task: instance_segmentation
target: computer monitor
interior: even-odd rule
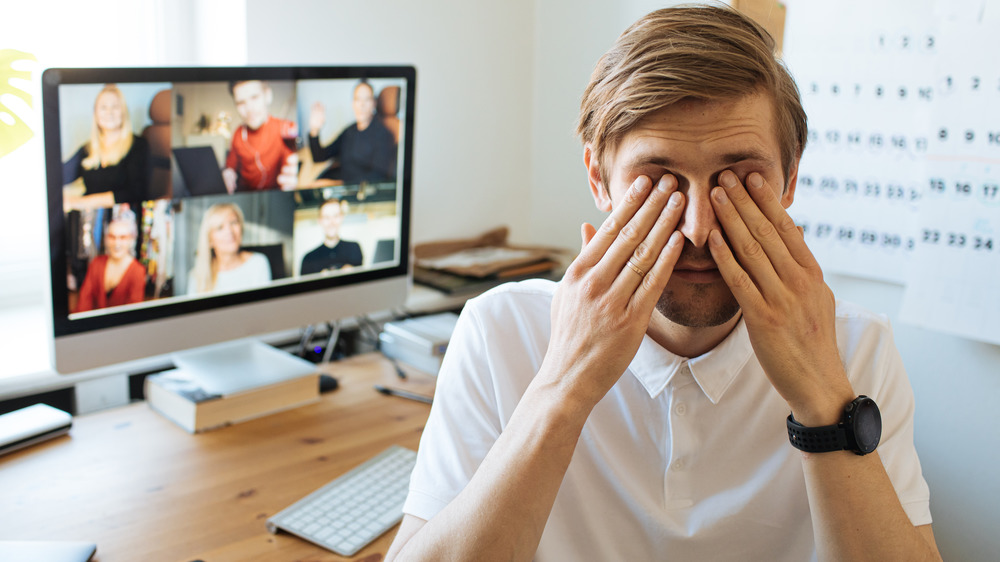
[[[48,190],[53,363],[58,372],[71,373],[403,306],[409,287],[409,242],[415,70],[408,66],[290,67],[46,69],[42,81],[45,152]]]

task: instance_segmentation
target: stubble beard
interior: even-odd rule
[[[740,307],[736,299],[728,289],[721,291],[710,285],[700,285],[696,284],[690,286],[687,296],[677,296],[676,291],[666,288],[661,295],[657,303],[656,308],[665,318],[674,323],[685,327],[700,328],[719,326],[727,322],[739,313]]]

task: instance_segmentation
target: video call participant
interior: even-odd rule
[[[356,266],[361,266],[363,262],[363,256],[359,243],[340,239],[340,231],[344,216],[344,203],[336,198],[325,200],[321,205],[319,211],[319,221],[324,233],[324,240],[323,244],[306,254],[302,261],[300,274],[305,275],[330,270],[349,269]]]
[[[146,287],[146,270],[133,255],[138,234],[135,213],[126,207],[113,210],[112,218],[105,230],[104,241],[104,253],[96,257],[89,263],[85,277],[78,295],[76,312],[83,312],[113,306],[119,306],[143,301]]]
[[[336,159],[339,164],[333,165],[320,174],[321,179],[341,180],[345,185],[357,185],[363,183],[391,182],[395,180],[397,147],[394,135],[376,118],[376,107],[374,90],[368,82],[362,80],[354,89],[352,106],[356,122],[344,129],[333,143],[326,147],[322,147],[318,136],[326,120],[325,107],[318,101],[311,106],[309,121],[309,142],[311,154],[314,162]]]
[[[95,99],[90,138],[64,166],[64,183],[68,184],[81,177],[86,190],[82,196],[67,196],[65,203],[66,209],[109,208],[116,204],[127,203],[136,208],[146,199],[152,171],[149,146],[146,140],[134,134],[125,97],[115,84],[106,84]]]
[[[296,124],[291,121],[270,116],[270,105],[273,100],[273,92],[266,83],[258,80],[230,82],[230,89],[237,111],[243,122],[233,134],[230,148],[222,174],[227,189],[231,194],[236,191],[277,189],[292,190],[298,186],[298,156],[294,149],[298,130]]]
[[[626,30],[598,63],[583,97],[579,126],[591,192],[598,207],[611,214],[598,230],[582,225],[583,249],[559,283],[538,280],[506,285],[467,302],[437,380],[434,404],[423,434],[400,529],[386,558],[390,560],[467,560],[488,557],[503,560],[937,560],[926,485],[913,443],[913,396],[887,321],[854,305],[837,303],[802,235],[784,209],[792,203],[807,127],[795,82],[773,54],[773,42],[765,30],[729,7],[706,6],[665,9],[651,13]],[[858,452],[872,448],[879,430],[872,404],[856,399],[863,392],[882,407],[881,441],[871,455],[846,450],[803,453],[790,443],[789,421],[796,435],[843,422],[849,403],[866,412],[854,427]]]
[[[269,261],[263,254],[242,250],[242,239],[245,221],[243,213],[239,206],[231,203],[221,203],[209,207],[203,216],[199,231],[194,266],[189,276],[187,291],[189,295],[217,292],[230,292],[258,287],[268,283],[272,280]]]

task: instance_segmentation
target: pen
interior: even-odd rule
[[[380,385],[374,385],[375,390],[385,395],[401,397],[429,404],[432,404],[432,398],[422,395],[402,390],[390,388]]]

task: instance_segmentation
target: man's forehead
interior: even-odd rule
[[[258,80],[247,81],[238,83],[233,87],[234,96],[248,97],[262,93],[265,89],[264,83]]]
[[[649,163],[678,165],[677,159],[695,156],[724,165],[745,161],[768,163],[781,158],[771,103],[767,97],[754,95],[731,100],[684,100],[647,116],[622,138],[616,151],[616,162],[621,165],[631,166]]]
[[[321,215],[335,214],[340,215],[343,211],[340,203],[334,202],[330,202],[324,204],[321,209]]]

